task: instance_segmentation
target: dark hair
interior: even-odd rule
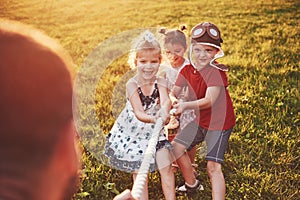
[[[173,44],[177,43],[181,44],[184,48],[187,48],[186,36],[184,32],[183,31],[187,29],[187,26],[185,25],[180,25],[178,29],[175,29],[167,30],[167,28],[163,27],[160,29],[159,33],[161,33],[165,35],[164,42],[164,44],[170,43]]]

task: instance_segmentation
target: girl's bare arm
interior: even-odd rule
[[[137,90],[138,86],[137,85],[133,80],[129,80],[126,85],[126,89],[127,95],[134,111],[135,115],[137,118],[139,120],[146,123],[155,123],[155,119],[156,120],[153,116],[148,115],[144,110],[143,106],[138,93]]]

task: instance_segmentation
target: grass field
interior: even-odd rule
[[[300,0],[274,0],[252,1],[226,0],[204,1],[189,0],[181,1],[171,0],[153,1],[139,0],[114,0],[110,1],[98,0],[41,0],[0,0],[0,17],[18,21],[33,25],[59,41],[71,55],[76,65],[76,71],[80,72],[86,62],[86,58],[94,50],[112,37],[125,31],[141,28],[166,26],[174,29],[181,24],[187,24],[189,28],[202,21],[211,21],[218,25],[222,32],[224,43],[222,47],[225,53],[225,57],[219,60],[230,67],[228,74],[230,85],[229,90],[234,103],[237,120],[237,124],[230,139],[230,143],[223,168],[226,181],[227,199],[271,199],[300,199],[300,132],[299,128],[300,120],[299,66],[300,62]],[[97,78],[101,76],[101,80],[94,91],[87,91],[95,94],[93,105],[81,105],[79,118],[87,123],[80,127],[80,131],[87,133],[89,148],[85,148],[83,156],[83,167],[82,184],[74,199],[111,199],[118,192],[130,187],[132,183],[130,174],[111,169],[102,163],[94,153],[96,149],[103,147],[103,136],[96,127],[88,126],[91,119],[91,113],[96,112],[98,122],[101,126],[103,133],[107,133],[115,120],[111,103],[112,95],[111,91],[121,83],[129,69],[124,57],[120,57],[108,66],[99,76],[93,74]],[[211,190],[205,167],[205,160],[199,155],[197,161],[200,178],[204,185],[205,190],[189,196],[179,196],[178,199],[211,199]],[[150,175],[149,187],[150,199],[163,199],[160,184],[159,175],[155,173]],[[182,180],[181,175],[177,172],[176,179],[178,185]],[[87,87],[77,93],[85,94]],[[101,63],[102,59],[96,62]]]

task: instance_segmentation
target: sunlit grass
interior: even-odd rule
[[[178,1],[174,0],[152,1],[115,0],[111,1],[97,0],[75,1],[59,0],[46,0],[42,1],[34,0],[2,0],[0,6],[0,17],[21,21],[33,25],[59,41],[70,53],[79,70],[89,53],[100,43],[121,32],[143,27],[155,27],[164,26],[173,28],[185,23],[189,28],[198,23],[204,21],[211,21],[217,24],[221,30],[224,41],[222,45],[226,56],[219,60],[230,67],[228,74],[230,85],[229,90],[234,103],[237,120],[237,124],[230,140],[230,144],[223,168],[226,180],[227,194],[227,199],[299,199],[299,188],[300,172],[299,167],[300,151],[299,146],[300,134],[299,130],[300,120],[299,68],[300,60],[299,53],[300,25],[299,2],[286,0],[242,1],[235,0],[231,1],[198,1],[194,0]],[[74,199],[110,199],[118,192],[132,185],[131,175],[108,168],[86,151],[84,155],[82,186]],[[125,59],[120,58],[113,63],[106,70],[101,79],[107,84],[100,83],[95,98],[99,121],[104,128],[105,132],[109,131],[115,119],[112,110],[111,101],[112,91],[129,69]],[[211,199],[211,190],[205,167],[205,161],[200,156],[197,160],[201,182],[205,185],[205,191],[190,197],[190,199]],[[151,199],[159,199],[163,198],[160,186],[159,174],[155,173],[150,176],[149,189]],[[88,118],[90,108],[86,108],[81,114]],[[177,172],[176,176],[177,184],[182,182],[181,175]],[[186,195],[177,199],[189,199]],[[94,145],[101,145],[95,140]],[[85,129],[89,131],[88,125]]]

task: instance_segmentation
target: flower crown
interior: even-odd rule
[[[136,43],[133,48],[135,51],[145,49],[160,49],[160,45],[156,38],[152,32],[148,30],[146,30],[141,34],[139,38],[137,38]]]
[[[153,33],[148,30],[146,30],[144,34],[144,40],[150,43],[151,43],[156,40]]]

